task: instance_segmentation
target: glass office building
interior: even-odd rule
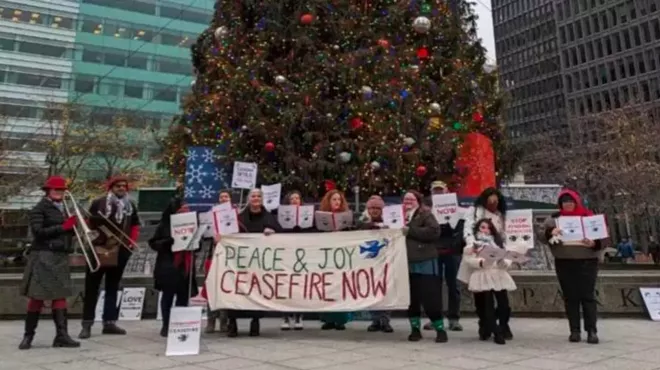
[[[189,89],[192,77],[189,47],[208,25],[213,13],[214,0],[0,0],[0,114],[3,118],[2,129],[4,152],[30,160],[0,163],[0,173],[4,176],[20,176],[25,166],[46,168],[46,148],[40,141],[58,133],[43,122],[50,109],[59,103],[73,103],[87,107],[97,120],[110,119],[120,110],[130,116],[130,127],[138,134],[148,130],[165,131],[180,107],[180,101]],[[142,144],[142,158],[157,164],[156,139],[151,146]],[[17,206],[16,202],[9,202],[4,208]]]

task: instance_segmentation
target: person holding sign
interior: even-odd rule
[[[501,192],[495,188],[486,188],[475,201],[473,206],[467,210],[464,218],[465,222],[463,226],[463,236],[466,245],[473,244],[475,239],[474,232],[476,223],[482,219],[489,219],[493,224],[500,235],[504,238],[505,226],[505,220],[507,209],[506,202]]]
[[[407,254],[409,265],[410,305],[407,312],[411,327],[411,333],[408,338],[409,341],[418,341],[422,339],[421,328],[421,313],[422,307],[431,321],[436,331],[436,342],[441,343],[448,341],[447,333],[444,329],[444,324],[442,302],[442,284],[438,284],[439,270],[437,241],[440,235],[440,227],[435,217],[430,209],[423,205],[423,195],[416,191],[410,190],[403,196],[403,204],[407,222],[402,231],[406,238]]]
[[[163,293],[160,304],[162,315],[162,325],[160,333],[161,337],[167,337],[169,330],[169,322],[171,309],[176,297],[176,307],[184,307],[188,306],[189,297],[197,294],[197,283],[190,284],[195,281],[194,257],[192,252],[188,251],[172,252],[174,241],[171,234],[171,215],[177,213],[185,213],[190,211],[183,201],[180,189],[163,212],[159,223],[153,235],[148,242],[149,246],[158,253],[154,269],[154,288]]]
[[[304,330],[302,314],[298,313],[291,314],[287,313],[283,319],[283,322],[281,326],[281,330],[286,331],[293,329],[296,330]],[[286,195],[284,200],[287,205],[299,207],[303,205],[301,192],[295,190],[290,192]],[[282,232],[294,233],[307,232],[312,232],[316,231],[313,225],[309,228],[304,229],[299,226],[300,222],[297,222],[295,226],[291,229],[283,229]],[[301,215],[295,215],[299,217]]]
[[[74,216],[68,216],[64,204],[64,196],[67,189],[67,180],[58,176],[53,176],[48,178],[42,188],[45,193],[43,198],[35,205],[29,213],[29,224],[33,240],[32,246],[28,249],[27,260],[21,285],[21,295],[28,297],[24,336],[19,346],[19,350],[26,350],[31,348],[37,326],[45,301],[51,301],[52,316],[56,329],[56,334],[52,347],[62,347],[71,348],[80,347],[80,343],[72,339],[68,333],[67,316],[67,297],[72,295],[71,276],[69,261],[69,255],[73,252],[72,239],[74,235],[74,229],[80,221]]]
[[[349,211],[348,204],[343,193],[336,189],[332,189],[325,194],[320,203],[319,210],[323,212],[340,213]],[[319,316],[323,324],[321,328],[323,330],[345,330],[345,326],[352,318],[352,313],[339,312],[337,313],[324,313]]]
[[[383,210],[385,207],[385,202],[379,195],[372,195],[366,203],[366,208],[365,212],[362,216],[358,225],[358,229],[367,230],[382,229],[387,227],[383,222]],[[394,331],[390,323],[390,311],[371,311],[372,322],[367,329],[370,332],[374,332],[381,331],[387,333],[391,333]]]
[[[581,342],[581,329],[580,308],[582,308],[584,321],[584,328],[588,335],[587,342],[591,344],[597,344],[599,340],[596,327],[597,315],[596,283],[598,272],[598,264],[602,246],[600,239],[595,241],[586,239],[574,241],[562,240],[562,232],[557,225],[557,218],[572,216],[584,217],[593,216],[592,212],[583,206],[578,193],[568,189],[563,189],[560,193],[558,203],[560,211],[550,216],[544,223],[545,230],[544,235],[555,258],[555,270],[564,298],[565,308],[569,323],[570,335],[569,342]]]
[[[211,311],[209,307],[207,310],[207,325],[205,331],[208,334],[213,333],[215,330],[216,322],[219,321],[220,329],[221,333],[227,332],[227,315],[225,310],[219,310]],[[215,245],[213,238],[209,238],[211,243],[204,264],[205,275],[207,275],[210,270],[213,258]],[[230,191],[224,190],[220,192],[218,200],[220,205],[231,203],[232,200]],[[204,299],[208,299],[205,287],[203,285],[201,295]],[[232,208],[236,208],[233,204]]]
[[[511,310],[508,297],[508,292],[517,289],[515,282],[507,271],[512,262],[507,259],[499,257],[505,256],[503,239],[490,219],[481,219],[476,223],[472,232],[474,240],[464,248],[463,257],[457,278],[468,285],[468,290],[473,292],[475,305],[479,321],[479,336],[482,341],[488,340],[493,335],[495,344],[504,344],[514,338],[509,325]],[[494,258],[483,252],[490,248],[503,252]],[[497,301],[497,308],[494,307]]]
[[[263,233],[267,235],[282,231],[275,216],[266,209],[263,203],[263,194],[260,189],[256,188],[250,191],[248,197],[248,205],[240,214],[238,218],[240,232],[249,233]],[[238,336],[237,318],[251,318],[249,333],[250,336],[260,336],[260,324],[259,320],[261,315],[258,311],[227,310],[228,318],[229,318],[227,335],[232,338]],[[216,243],[221,240],[221,235],[216,235]]]

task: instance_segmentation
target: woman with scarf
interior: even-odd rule
[[[507,208],[505,199],[501,192],[495,188],[486,188],[475,201],[473,206],[466,211],[464,218],[465,222],[463,226],[463,235],[466,246],[474,243],[475,238],[474,233],[474,227],[477,222],[483,219],[489,219],[493,224],[501,236],[502,234],[504,241],[505,221]]]
[[[579,241],[562,241],[561,231],[557,226],[557,218],[564,216],[578,216],[582,217],[594,215],[591,211],[584,207],[578,193],[564,188],[560,193],[558,200],[559,211],[547,219],[544,224],[545,230],[544,235],[555,258],[555,271],[564,297],[565,309],[568,318],[570,331],[569,342],[581,342],[580,308],[582,308],[584,323],[584,328],[588,335],[587,342],[591,344],[599,343],[596,324],[597,318],[597,303],[595,287],[598,273],[598,265],[602,247],[601,242],[586,239]]]
[[[343,193],[336,189],[332,189],[325,194],[320,203],[319,210],[323,212],[341,213],[349,210],[348,204]],[[346,329],[345,325],[352,319],[352,313],[346,312],[333,312],[331,313],[326,313],[320,314],[320,319],[323,323],[321,330],[344,330]]]
[[[298,313],[292,313],[294,314],[287,313],[284,318],[281,326],[281,330],[286,331],[293,329],[296,330],[303,330],[304,327],[303,322],[303,318],[302,314]],[[288,193],[284,198],[285,204],[296,206],[303,206],[302,197],[301,192],[295,190]],[[303,229],[296,225],[293,229],[282,229],[282,232],[287,233],[292,233],[315,232],[316,228],[312,227],[307,229]]]
[[[365,230],[376,230],[388,227],[383,224],[383,210],[385,206],[384,200],[379,195],[372,195],[366,203],[366,209],[359,221],[358,229]],[[370,332],[376,332],[381,331],[387,333],[392,333],[393,329],[390,323],[390,311],[371,311],[372,320],[371,325],[366,329]]]
[[[56,335],[53,341],[53,347],[65,347],[72,348],[79,347],[80,343],[73,340],[68,333],[67,310],[67,303],[66,298],[72,294],[71,287],[71,274],[69,264],[69,254],[73,252],[72,239],[78,220],[73,216],[67,216],[64,208],[63,201],[64,194],[67,189],[66,179],[58,176],[54,176],[47,179],[43,187],[45,195],[29,213],[29,223],[31,232],[34,238],[33,243],[29,249],[21,287],[21,293],[28,298],[27,311],[24,336],[19,346],[20,350],[31,349],[44,301],[51,301],[52,316],[56,330]]]
[[[438,284],[440,273],[438,258],[438,247],[437,242],[440,236],[441,228],[431,210],[423,204],[423,195],[416,191],[410,190],[403,196],[403,204],[406,220],[406,227],[402,230],[406,238],[407,254],[409,265],[410,305],[407,312],[411,327],[411,333],[408,338],[409,341],[418,341],[422,339],[421,326],[421,316],[422,308],[431,321],[436,333],[436,342],[443,343],[448,341],[447,333],[444,329],[444,325],[442,301],[442,284]]]
[[[223,333],[227,332],[227,314],[225,310],[219,310],[211,311],[207,304],[208,311],[207,320],[207,325],[205,331],[208,334],[215,332],[216,322],[219,321],[220,328],[220,332]],[[205,275],[207,276],[210,270],[212,261],[214,255],[215,243],[213,238],[207,238],[211,240],[204,240],[204,242],[211,243],[204,264]],[[218,200],[220,205],[224,204],[231,203],[231,192],[224,190],[220,192]],[[204,299],[208,299],[205,286],[203,286],[200,294]],[[233,204],[232,207],[236,208]]]
[[[160,333],[161,337],[167,337],[169,329],[169,322],[171,309],[176,297],[176,307],[184,307],[188,306],[189,297],[197,295],[197,285],[195,277],[194,258],[193,252],[186,251],[172,252],[174,241],[171,235],[171,222],[170,218],[172,214],[189,212],[188,208],[184,203],[179,190],[177,195],[173,198],[168,206],[162,214],[160,222],[152,238],[148,242],[149,246],[158,253],[154,269],[154,288],[162,292],[160,306],[162,314],[162,325]]]
[[[238,219],[240,232],[247,233],[262,233],[269,235],[282,231],[275,216],[266,209],[263,204],[263,195],[261,189],[252,189],[249,193],[247,207],[239,214]],[[261,313],[257,311],[228,310],[228,329],[227,333],[228,337],[237,337],[238,333],[237,318],[250,318],[251,320],[249,331],[250,336],[260,336],[260,321]],[[216,234],[216,242],[221,241],[221,236]]]

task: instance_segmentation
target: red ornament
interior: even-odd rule
[[[424,165],[420,165],[416,168],[415,172],[416,176],[421,177],[427,174],[427,169]]]
[[[427,48],[426,47],[422,47],[417,50],[417,56],[419,60],[428,59],[429,57],[429,52]]]
[[[390,44],[388,40],[384,39],[379,39],[377,42],[379,46],[385,49],[388,49],[390,46]]]
[[[479,123],[483,122],[484,118],[482,114],[478,111],[473,113],[473,121],[477,123]]]
[[[264,149],[268,152],[273,152],[275,149],[275,144],[272,142],[268,142],[264,145]]]
[[[332,190],[336,189],[336,182],[333,180],[324,180],[324,183],[325,191],[328,192]]]
[[[306,25],[308,25],[312,23],[314,19],[314,17],[312,14],[306,13],[307,14],[303,14],[300,19],[301,24]]]
[[[352,129],[355,130],[356,130],[362,127],[364,124],[363,120],[359,117],[355,117],[351,119],[350,124]]]

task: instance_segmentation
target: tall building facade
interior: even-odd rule
[[[0,165],[2,175],[19,176],[25,168],[48,167],[47,148],[42,142],[59,132],[45,121],[50,109],[58,104],[71,103],[91,111],[96,122],[108,121],[120,111],[130,117],[128,130],[134,131],[136,144],[140,146],[139,158],[155,166],[157,150],[156,140],[151,141],[143,134],[148,131],[161,132],[167,130],[173,116],[179,112],[181,100],[190,87],[192,72],[189,47],[208,25],[213,13],[214,0],[0,0],[0,114],[2,118],[4,159]],[[25,198],[4,203],[3,207],[23,207]],[[87,173],[86,176],[99,177],[103,173]],[[28,160],[11,161],[12,156]]]

